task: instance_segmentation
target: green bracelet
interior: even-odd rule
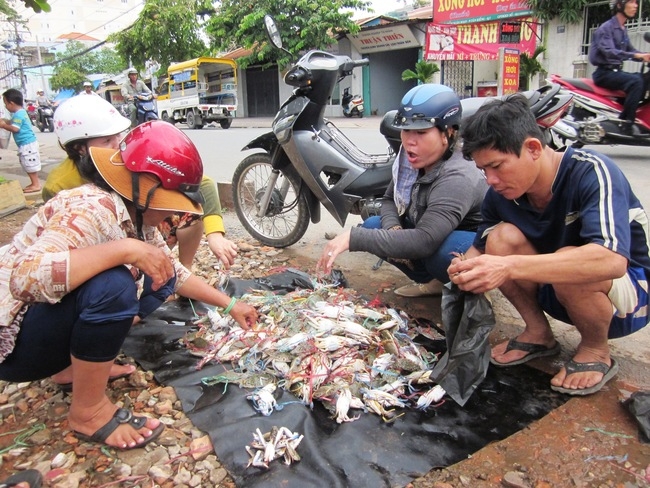
[[[238,300],[234,297],[232,297],[230,302],[226,308],[224,309],[223,314],[226,315],[232,310],[235,305],[237,301]]]

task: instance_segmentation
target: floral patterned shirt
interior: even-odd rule
[[[30,303],[39,302],[56,303],[70,291],[69,278],[69,266],[70,250],[87,247],[126,238],[137,238],[136,230],[124,203],[117,193],[104,191],[91,183],[71,190],[63,191],[43,205],[14,238],[11,244],[0,249],[0,363],[13,351],[22,318]],[[177,278],[176,290],[186,281],[191,274],[172,254],[156,227],[144,225],[143,230],[145,241],[160,248],[166,252],[174,264]],[[139,279],[138,289],[141,293],[143,279]],[[137,270],[132,270],[134,276],[138,276]]]

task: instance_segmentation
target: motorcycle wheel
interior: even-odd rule
[[[47,122],[49,132],[54,132],[54,124],[53,119],[49,118]]]
[[[251,235],[265,245],[280,248],[288,247],[297,242],[305,233],[310,221],[307,197],[300,191],[301,181],[297,174],[290,168],[282,171],[276,183],[266,215],[260,218],[257,214],[260,202],[272,173],[270,155],[266,153],[255,153],[243,159],[234,172],[232,180],[233,200],[237,216],[242,224]],[[283,184],[288,184],[288,191],[286,196],[282,197],[281,190]]]
[[[229,129],[232,123],[232,119],[223,119],[219,121],[219,122],[222,129]]]
[[[39,121],[38,120],[36,124],[41,133],[45,131],[45,127],[44,124]]]
[[[351,118],[352,117],[352,113],[348,111],[343,111],[343,115],[348,118]]]
[[[362,111],[358,111],[357,113],[358,113],[359,118],[363,118],[364,115]]]

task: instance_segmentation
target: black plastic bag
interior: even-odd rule
[[[643,443],[650,443],[650,392],[646,391],[636,391],[626,400],[623,403],[636,419],[639,429],[639,440]]]
[[[442,304],[442,321],[446,337],[447,351],[435,366],[431,375],[435,382],[444,388],[447,394],[461,406],[465,404],[479,384],[485,379],[489,365],[491,350],[488,338],[491,331],[495,325],[495,320],[491,304],[483,294],[476,294],[462,291],[455,284],[449,283],[443,287]]]
[[[222,291],[230,296],[240,297],[252,290],[265,290],[283,294],[294,291],[297,289],[314,289],[312,278],[309,274],[293,268],[288,268],[280,272],[263,277],[247,280],[233,278],[228,280],[221,289]],[[334,269],[327,278],[327,282],[336,286],[347,287],[347,281],[342,272]]]

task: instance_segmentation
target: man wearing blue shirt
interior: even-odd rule
[[[597,67],[592,76],[596,85],[613,90],[623,90],[626,94],[623,110],[619,117],[622,121],[621,130],[625,135],[637,137],[648,137],[650,134],[641,133],[634,124],[638,105],[650,84],[650,73],[630,73],[622,71],[623,62],[629,60],[650,62],[650,53],[642,53],[631,45],[625,25],[626,21],[635,17],[638,10],[638,0],[611,0],[610,5],[613,15],[611,19],[604,23],[594,32],[589,53],[589,61]]]
[[[523,95],[517,94],[503,100],[496,100],[481,107],[463,126],[463,155],[474,160],[476,166],[484,171],[489,188],[482,206],[482,221],[473,245],[462,258],[455,258],[448,269],[450,279],[463,290],[480,293],[498,288],[519,312],[526,327],[516,338],[493,347],[491,362],[498,367],[521,364],[535,358],[559,354],[560,349],[545,313],[575,327],[582,338],[573,356],[551,380],[551,388],[574,396],[595,393],[618,372],[618,363],[610,355],[608,339],[627,336],[646,326],[649,320],[648,277],[650,273],[650,258],[648,217],[621,170],[607,156],[591,151],[569,148],[562,154],[547,146]]]

